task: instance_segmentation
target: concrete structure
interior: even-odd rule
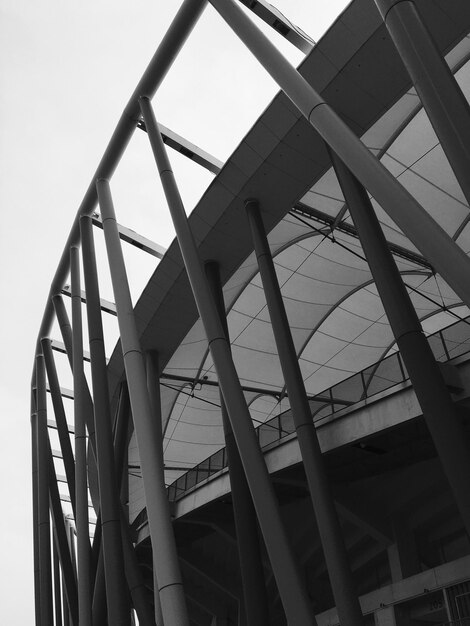
[[[129,101],[80,207],[51,287],[35,353],[32,384],[32,436],[36,625],[135,624],[164,626],[345,625],[417,626],[423,623],[470,626],[470,235],[468,145],[470,82],[470,4],[465,0],[354,0],[317,44],[264,1],[242,2],[307,54],[297,71],[284,60],[234,0],[210,1],[282,88],[225,164],[156,122],[151,99],[204,8],[203,0],[185,0]],[[177,235],[168,251],[116,223],[111,177],[136,127],[147,132]],[[214,173],[214,179],[187,219],[165,144]],[[160,261],[134,308],[121,246],[132,244]],[[100,299],[92,227],[104,230],[116,304]],[[121,337],[111,354],[105,354],[102,321],[106,314],[117,318]],[[73,372],[73,390],[62,388],[54,359],[65,352]],[[82,350],[82,302],[87,304],[89,346]],[[72,296],[72,325],[61,296]],[[85,365],[90,360],[92,388],[88,386]],[[66,398],[74,399],[71,417],[64,406]],[[80,286],[80,247],[85,283]],[[51,335],[55,318],[62,337]]]

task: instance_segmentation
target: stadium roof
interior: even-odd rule
[[[189,217],[202,259],[218,261],[220,267],[234,359],[254,420],[262,421],[289,407],[245,215],[244,202],[249,197],[259,199],[308,394],[317,393],[380,359],[392,348],[394,340],[323,141],[282,92],[272,102],[216,176]],[[298,68],[351,128],[466,252],[470,251],[468,207],[440,145],[372,0],[357,0],[348,7]],[[217,379],[177,243],[173,241],[136,305],[135,312],[143,349],[157,349],[164,369],[161,386],[165,435],[165,460],[169,467],[191,467],[224,445],[220,415]],[[469,313],[456,296],[378,205],[373,202],[416,309],[429,332]],[[466,35],[470,25],[470,5],[436,0],[418,3],[429,27],[468,99],[470,95],[470,38]],[[124,371],[121,351],[117,345],[108,365],[115,402]],[[167,479],[170,483],[182,471],[168,470]]]

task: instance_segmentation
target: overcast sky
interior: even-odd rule
[[[0,440],[1,502],[0,531],[2,624],[33,624],[33,589],[29,390],[35,343],[50,284],[78,207],[125,104],[180,5],[180,1],[62,0],[0,0],[0,87],[1,226],[0,235],[1,316],[1,435]],[[208,7],[153,102],[158,121],[222,160],[226,160],[278,89],[212,8]],[[168,247],[173,234],[145,133],[137,131],[111,183],[119,222]],[[344,0],[275,0],[274,5],[316,41],[348,2]],[[171,151],[169,153],[189,213],[213,176]],[[155,266],[155,260],[127,250],[136,299]],[[268,33],[294,65],[301,61],[302,54],[269,29]],[[102,253],[103,297],[113,301]],[[110,328],[108,351],[112,350],[115,333]]]

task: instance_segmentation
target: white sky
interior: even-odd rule
[[[2,226],[0,233],[0,281],[3,298],[1,332],[2,357],[0,363],[1,408],[0,469],[1,503],[0,527],[0,602],[3,624],[33,624],[33,592],[29,390],[36,338],[50,284],[74,217],[123,108],[181,2],[177,1],[67,0],[0,0],[0,150],[1,168],[0,191]],[[153,102],[160,122],[220,159],[225,161],[278,89],[214,11],[208,7]],[[112,183],[118,221],[165,246],[174,238],[145,134],[137,131]],[[345,6],[346,0],[273,0],[276,7],[314,39],[318,39]],[[169,151],[189,213],[213,176]],[[137,295],[155,265],[146,258],[141,269],[142,254],[128,253]],[[266,31],[295,65],[303,55],[270,30]],[[103,269],[103,298],[113,299]]]

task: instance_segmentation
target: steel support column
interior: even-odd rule
[[[63,461],[72,508],[74,516],[76,512],[75,497],[75,464],[62,397],[51,345],[51,340],[48,338],[43,338],[41,342],[52,401],[57,429]]]
[[[63,621],[63,626],[70,626],[70,614],[67,597],[65,589],[64,580],[63,574],[61,577],[62,587],[62,599]]]
[[[148,598],[148,594],[136,555],[129,530],[128,517],[128,511],[126,505],[128,498],[127,484],[123,485],[125,480],[128,484],[128,459],[127,455],[130,405],[127,383],[123,382],[121,386],[119,400],[114,427],[114,438],[115,466],[123,469],[118,478],[118,485],[121,496],[121,507],[120,511],[123,552],[126,578],[133,605],[138,617],[140,626],[155,626],[155,621]]]
[[[73,350],[72,329],[62,296],[57,294],[52,299],[55,314],[59,326],[66,351],[66,355],[70,365],[71,370],[73,370]]]
[[[58,553],[63,576],[63,584],[67,599],[67,604],[69,608],[71,621],[73,626],[79,626],[78,611],[78,600],[76,580],[76,566],[73,553],[71,553],[70,542],[67,525],[64,519],[51,447],[48,441],[49,496],[50,506],[54,529],[54,538]]]
[[[138,337],[125,266],[108,181],[99,180],[96,185],[101,210],[108,257],[118,317],[122,350],[141,464],[151,540],[155,556],[154,562],[157,567],[157,574],[163,617],[165,626],[189,626],[189,622],[181,577],[176,557],[176,551],[171,527],[161,459],[162,454],[155,422],[161,418],[153,416],[147,387],[144,360]]]
[[[78,220],[82,215],[91,215],[96,206],[97,198],[95,182],[99,178],[111,178],[136,128],[140,116],[139,97],[144,94],[153,96],[161,84],[206,6],[208,0],[184,0],[176,14],[150,62],[126,105],[79,208],[56,271],[51,287],[50,293],[51,297],[60,292],[67,277],[69,269],[69,250],[72,245],[78,245],[80,240]],[[53,319],[53,308],[49,299],[44,313],[39,332],[39,339],[49,334]]]
[[[93,626],[99,626],[106,623],[107,600],[106,595],[105,572],[102,541],[100,540],[98,548],[98,555],[96,565],[94,584],[93,592],[92,615]],[[99,517],[96,524],[100,523],[100,519]]]
[[[269,612],[264,573],[260,551],[258,529],[255,510],[228,415],[227,409],[221,391],[220,393],[221,409],[225,441],[228,458],[228,465],[237,542],[247,626],[269,626]],[[205,269],[209,284],[228,343],[229,334],[225,311],[222,288],[218,264],[212,261],[205,264]]]
[[[312,501],[328,572],[340,622],[346,624],[360,626],[364,622],[349,563],[343,537],[322,456],[291,332],[260,211],[256,200],[247,200],[246,208],[259,269],[280,361],[285,381],[303,463]]]
[[[118,472],[117,481],[121,504],[125,504],[128,500],[128,460],[129,426],[129,415],[130,411],[129,394],[126,382],[123,382],[120,387],[119,397],[113,429],[115,466]]]
[[[50,526],[49,503],[49,473],[47,417],[46,383],[44,357],[39,354],[36,358],[36,382],[37,428],[38,500],[38,523],[39,557],[40,586],[41,600],[40,604],[41,626],[53,626],[52,588],[51,555]]]
[[[152,609],[148,599],[148,593],[141,570],[140,569],[132,542],[127,521],[123,509],[121,509],[121,521],[123,548],[126,576],[127,582],[131,596],[133,605],[139,621],[139,626],[155,626],[155,621]]]
[[[307,592],[293,555],[286,532],[281,520],[279,507],[257,439],[246,402],[232,358],[230,349],[206,279],[195,241],[193,237],[160,133],[148,98],[141,98],[141,106],[148,134],[162,182],[189,280],[206,335],[250,489],[260,525],[288,621],[293,626],[304,626],[315,623]]]
[[[92,622],[91,607],[91,594],[90,571],[91,560],[89,534],[87,471],[87,443],[85,421],[85,400],[83,358],[82,305],[81,298],[79,252],[78,247],[71,247],[71,280],[73,347],[73,375],[74,409],[75,451],[76,487],[76,513],[75,517],[77,533],[77,573],[78,583],[79,617],[80,626],[91,626]]]
[[[346,202],[355,225],[388,319],[432,438],[455,498],[467,531],[470,535],[470,493],[468,487],[470,480],[470,447],[464,428],[430,347],[422,331],[421,325],[393,258],[387,246],[386,240],[366,191],[334,153],[332,159]]]
[[[470,205],[470,107],[456,80],[428,30],[413,0],[375,0],[388,31],[409,74],[444,151],[469,205]]]
[[[470,260],[464,252],[411,195],[378,160],[332,109],[249,19],[234,0],[210,0],[220,14],[324,140],[370,192],[390,217],[409,238],[454,290],[466,305],[470,306]]]
[[[68,536],[70,551],[72,566],[75,573],[76,573],[77,569],[76,555],[75,542],[75,531],[73,526],[71,523],[67,525]]]
[[[62,297],[59,295],[53,296],[53,300],[54,309],[66,350],[66,354],[69,362],[72,373],[73,373],[73,348],[72,329]],[[95,440],[95,429],[93,411],[93,403],[86,378],[84,376],[83,383],[85,395],[86,424],[90,441],[95,459],[96,459]]]
[[[160,501],[159,508],[164,519],[161,528],[162,536],[160,541],[164,540],[166,534],[168,543],[167,556],[158,542],[156,545],[156,549],[153,553],[154,585],[156,581],[159,588],[155,590],[155,596],[156,608],[155,617],[158,622],[159,616],[158,600],[163,621],[166,626],[164,606],[165,601],[161,591],[162,580],[169,579],[177,572],[182,585],[182,579],[171,521],[170,509],[165,485],[164,474],[163,442],[161,404],[159,380],[158,353],[153,351],[145,353],[145,361],[148,393],[151,411],[153,416],[155,447],[155,457],[159,470],[158,481],[158,491],[156,495]],[[165,572],[168,566],[164,566],[166,561],[170,561],[176,572],[172,574],[171,569]]]
[[[32,461],[32,500],[33,522],[33,548],[34,570],[34,590],[35,612],[35,622],[36,626],[40,626],[41,614],[40,572],[39,528],[38,521],[38,447],[37,416],[36,403],[33,390],[31,393],[31,439]]]
[[[114,461],[114,456],[106,363],[96,262],[93,239],[91,218],[85,217],[80,220],[83,267],[87,298],[87,312],[94,408],[100,506],[108,620],[110,624],[128,626],[130,622],[127,587],[124,575],[124,565],[121,536],[120,507]]]
[[[59,558],[56,545],[53,542],[53,578],[54,598],[55,620],[55,626],[62,626],[61,586],[61,576]]]

